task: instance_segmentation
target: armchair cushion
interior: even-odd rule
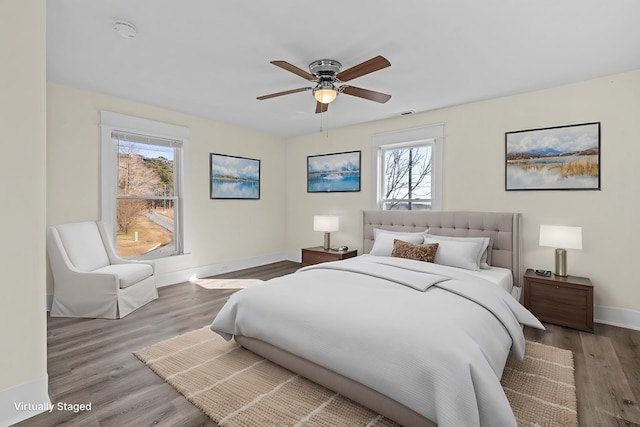
[[[153,274],[153,269],[150,264],[138,263],[129,263],[127,264],[119,264],[109,265],[93,271],[96,273],[103,273],[117,275],[120,289],[124,289],[141,281]]]

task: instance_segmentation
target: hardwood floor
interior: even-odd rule
[[[188,282],[159,288],[159,298],[121,320],[48,318],[48,359],[49,391],[52,403],[80,404],[91,403],[91,411],[78,412],[54,410],[31,418],[16,425],[33,427],[62,425],[67,426],[216,426],[211,420],[139,361],[131,352],[155,343],[209,324],[233,290],[207,290]],[[596,323],[595,334],[587,333],[552,325],[544,332],[527,328],[525,332],[527,339],[572,350],[575,360],[580,426],[640,426],[640,410],[638,406],[640,395],[640,332]],[[221,278],[256,278],[265,280],[295,271],[301,264],[286,261],[217,276]]]
[[[209,324],[234,290],[209,290],[188,282],[159,288],[159,298],[119,320],[60,318],[48,318],[48,360],[49,392],[52,403],[82,404],[91,403],[91,411],[77,413],[55,410],[28,419],[17,425],[33,427],[62,425],[74,427],[115,426],[216,426],[211,420],[139,361],[131,352]],[[287,261],[217,276],[223,278],[256,278],[265,280],[292,272],[299,268],[300,264]]]
[[[633,330],[596,323],[593,334],[544,323],[548,331],[542,331],[526,328],[525,337],[530,340],[571,350],[574,355],[578,412],[580,426],[620,426],[635,427],[640,426],[640,353],[640,331]]]

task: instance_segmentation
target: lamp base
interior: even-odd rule
[[[566,251],[565,249],[557,248],[555,251],[555,269],[554,274],[557,276],[564,277],[568,276],[567,271],[567,264]]]
[[[330,249],[330,232],[325,232],[324,235],[324,242],[323,249],[326,250]]]

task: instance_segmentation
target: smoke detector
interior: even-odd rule
[[[133,38],[137,35],[137,31],[136,27],[132,24],[125,21],[116,21],[113,27],[114,31],[124,38]]]

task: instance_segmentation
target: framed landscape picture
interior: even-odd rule
[[[210,153],[210,199],[260,199],[260,160],[214,153]]]
[[[505,133],[506,158],[505,173],[505,190],[600,190],[600,122],[587,123],[510,132]]]
[[[360,191],[360,179],[361,151],[347,152],[309,156],[307,158],[307,191],[311,193],[328,192],[356,192]]]

